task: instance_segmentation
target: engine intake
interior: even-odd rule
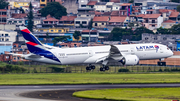
[[[135,55],[127,55],[123,57],[119,62],[120,62],[124,65],[135,65],[139,64],[139,58]]]

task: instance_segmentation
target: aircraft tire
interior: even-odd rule
[[[109,66],[105,66],[105,70],[109,70]]]
[[[86,69],[87,70],[90,68],[87,66]]]
[[[91,67],[87,66],[86,69],[87,70],[91,70]]]
[[[93,66],[92,64],[91,69],[93,69],[94,71],[95,68],[94,64]]]
[[[100,70],[101,71],[105,71],[105,68],[101,67]]]
[[[89,67],[89,71],[90,70],[93,68]]]

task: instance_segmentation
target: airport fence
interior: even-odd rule
[[[119,73],[123,72],[136,73],[156,72],[180,72],[180,66],[165,66],[149,65],[145,65],[127,66],[109,66],[109,70],[103,71],[104,72],[100,71],[100,69],[101,65],[96,65],[96,68],[93,70],[86,70],[86,66],[88,65],[53,65],[41,63],[33,62],[14,62],[8,63],[10,62],[4,63],[1,62],[0,65],[0,71],[1,75],[3,73],[92,73],[90,72],[99,73],[104,73],[102,72],[109,73]]]
[[[136,73],[155,72],[180,72],[180,67],[176,66],[147,66],[149,65],[145,66],[137,65],[135,66],[109,66],[109,70],[105,71],[104,70],[103,72],[112,73],[118,73],[123,72]],[[73,67],[66,67],[65,72],[68,73],[80,73],[93,72],[102,72],[102,71],[100,71],[100,66],[96,66],[96,69],[92,70],[86,70],[86,68],[84,67],[75,67],[71,66]]]

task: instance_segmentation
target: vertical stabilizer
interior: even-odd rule
[[[22,34],[25,40],[27,46],[30,52],[33,53],[44,51],[44,49],[42,48],[44,48],[41,42],[26,28],[27,27],[21,26],[19,27]]]

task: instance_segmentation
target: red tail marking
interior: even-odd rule
[[[30,34],[30,31],[27,29],[23,29],[25,30],[20,30],[22,31]]]
[[[33,46],[39,45],[38,44],[31,42],[29,42],[25,43]]]

